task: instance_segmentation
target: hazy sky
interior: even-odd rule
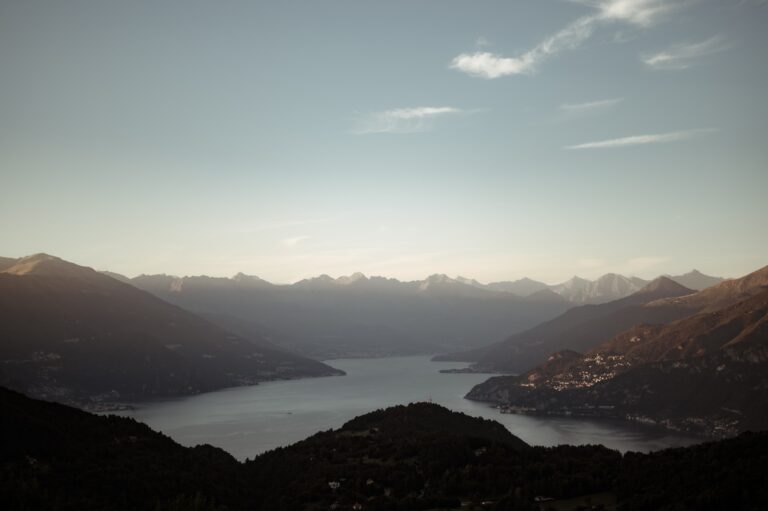
[[[696,269],[733,277],[768,264],[768,2],[757,0],[463,0],[298,1],[162,0],[0,0],[0,254],[15,257],[43,251],[83,264],[130,274],[155,273],[230,275],[240,270],[282,283],[321,273],[340,275],[356,271],[410,279],[438,272],[490,281],[528,276],[550,282],[614,271],[647,277]]]

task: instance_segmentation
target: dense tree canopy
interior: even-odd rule
[[[322,432],[288,447],[275,449],[243,464],[211,445],[186,448],[130,418],[97,416],[58,404],[33,400],[0,387],[0,491],[5,509],[34,510],[148,509],[153,511],[262,509],[267,510],[362,509],[371,510],[472,509],[521,510],[548,509],[553,501],[538,502],[537,497],[561,499],[604,493],[617,495],[620,510],[732,509],[759,510],[768,497],[761,472],[768,458],[768,434],[747,434],[734,439],[648,454],[621,454],[601,446],[529,447],[495,422],[455,413],[436,405],[422,403],[395,407],[358,417],[337,430]]]

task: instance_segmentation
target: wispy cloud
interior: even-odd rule
[[[600,24],[621,23],[644,27],[650,26],[679,5],[680,0],[584,0],[578,2],[596,9],[596,13],[586,16],[580,17],[564,28],[524,53],[517,57],[505,57],[494,53],[478,51],[471,53],[462,53],[452,60],[450,67],[475,77],[491,79],[512,75],[529,74],[534,72],[539,64],[547,58],[567,50],[575,49],[588,40]]]
[[[540,62],[550,56],[565,50],[576,48],[593,33],[594,25],[593,17],[584,17],[577,20],[560,31],[518,57],[505,57],[488,52],[463,53],[454,58],[450,67],[456,69],[472,76],[491,79],[509,75],[533,73]]]
[[[600,0],[596,1],[590,0],[580,2],[589,5],[593,5],[598,8],[599,12],[597,16],[602,20],[607,21],[618,21],[625,22],[644,27],[650,26],[658,22],[666,15],[681,6],[684,1],[678,0]]]
[[[690,139],[703,134],[715,131],[711,129],[697,129],[695,130],[690,130],[664,133],[658,134],[638,135],[600,141],[579,144],[564,147],[567,149],[576,150],[585,149],[596,149],[615,148],[640,145],[675,142]]]
[[[722,36],[715,36],[703,41],[694,43],[678,44],[660,52],[653,54],[641,56],[641,60],[648,66],[653,69],[666,70],[680,70],[690,68],[699,58],[723,51],[728,49],[728,44]]]
[[[299,236],[283,239],[282,244],[287,247],[290,248],[294,247],[306,240],[310,237],[306,235],[301,235],[303,236]]]
[[[564,104],[560,106],[560,109],[566,112],[573,113],[582,113],[612,107],[622,102],[624,98],[612,98],[614,99],[609,99],[578,103],[574,103]]]
[[[355,133],[360,134],[387,133],[411,133],[427,131],[431,128],[436,118],[468,112],[459,108],[447,106],[441,107],[426,107],[400,108],[367,114],[360,121]]]

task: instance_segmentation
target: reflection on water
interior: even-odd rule
[[[134,410],[123,413],[167,434],[183,445],[207,443],[223,448],[240,459],[301,440],[319,431],[338,427],[355,416],[390,405],[429,400],[455,410],[500,421],[513,433],[532,445],[585,444],[602,444],[613,449],[645,451],[694,443],[695,439],[626,423],[575,419],[543,418],[499,413],[489,406],[462,399],[472,386],[485,380],[489,375],[438,373],[440,369],[459,368],[465,365],[460,363],[432,363],[427,356],[372,359],[345,359],[330,361],[331,365],[347,372],[347,376],[271,382],[249,387],[240,387],[169,401],[143,403]]]

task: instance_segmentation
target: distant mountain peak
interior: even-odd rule
[[[359,272],[357,272],[351,275],[334,278],[326,274],[322,274],[316,277],[308,278],[295,283],[294,286],[303,287],[313,287],[317,289],[333,289],[340,285],[348,285],[356,282],[367,281],[368,279],[365,275]]]
[[[486,286],[484,286],[479,282],[477,280],[461,276],[459,276],[454,280],[457,282],[467,285],[480,288],[484,288]]]
[[[327,274],[321,274],[321,275],[305,279],[304,279],[296,284],[330,284],[335,283],[335,279]]]
[[[253,275],[249,275],[239,272],[233,276],[231,280],[240,284],[244,284],[264,286],[272,286],[271,283],[257,276]]]
[[[699,291],[712,286],[718,284],[724,280],[723,278],[710,276],[703,273],[696,269],[692,269],[694,270],[679,276],[665,275],[668,277],[687,288]]]
[[[440,294],[445,293],[455,296],[478,297],[498,296],[497,291],[493,286],[485,286],[474,280],[459,277],[455,279],[443,274],[434,274],[421,281],[416,281],[418,292],[433,293]]]
[[[548,285],[542,282],[531,279],[527,277],[522,278],[514,281],[504,281],[491,283],[484,287],[492,290],[510,293],[518,296],[527,297],[537,292],[549,289]]]
[[[18,262],[27,261],[32,261],[55,260],[62,260],[61,258],[42,252],[33,254],[20,258]]]
[[[603,303],[625,297],[640,289],[647,282],[640,279],[627,277],[613,273],[607,273],[593,281],[588,280],[575,276],[571,279],[561,284],[549,287],[570,301],[580,304],[591,303]]]
[[[422,281],[419,287],[422,290],[426,290],[438,285],[451,284],[457,284],[458,282],[445,274],[432,274]]]
[[[370,279],[360,272],[356,272],[348,276],[342,276],[336,279],[335,283],[342,285],[346,285],[353,284],[357,282],[366,281]]]
[[[695,293],[695,291],[688,288],[665,276],[660,276],[652,281],[635,293],[638,294],[656,294],[663,293],[678,296]]]
[[[23,257],[17,260],[17,264],[34,265],[40,264],[52,261],[63,262],[65,261],[58,257],[54,256],[44,253],[38,253]]]
[[[91,268],[68,262],[60,258],[44,253],[40,253],[20,258],[15,264],[3,272],[20,276],[27,275],[38,275],[68,277],[80,277],[96,275],[100,275]]]

